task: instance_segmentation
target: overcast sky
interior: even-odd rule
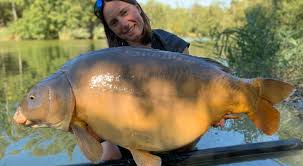
[[[222,3],[223,5],[227,5],[229,4],[231,0],[156,0],[156,1],[160,1],[159,2],[167,4],[173,7],[189,7],[193,4],[196,3],[207,6],[211,4],[214,1],[216,1]],[[140,3],[144,3],[148,1],[149,0],[136,0]]]

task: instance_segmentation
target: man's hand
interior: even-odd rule
[[[224,118],[222,119],[218,122],[212,125],[214,127],[224,127],[225,123],[225,119]]]
[[[239,119],[242,117],[235,115],[230,115],[226,114],[228,115],[224,115],[224,117],[218,122],[212,125],[214,127],[224,127],[225,123],[225,119]]]

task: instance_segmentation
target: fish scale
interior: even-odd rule
[[[239,117],[228,115],[245,113],[255,126],[266,134],[271,135],[279,129],[280,114],[273,106],[287,97],[293,91],[293,85],[278,80],[261,78],[242,79],[231,75],[230,70],[221,64],[209,58],[204,58],[178,53],[143,48],[125,47],[104,49],[83,54],[67,62],[54,74],[43,80],[31,89],[20,104],[14,116],[14,121],[18,124],[30,127],[43,127],[47,126],[73,133],[81,150],[88,159],[96,163],[100,161],[103,151],[100,140],[105,140],[123,147],[129,149],[138,165],[152,164],[161,165],[161,158],[149,152],[163,152],[194,146],[198,139],[214,124],[225,118]]]

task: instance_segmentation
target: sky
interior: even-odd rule
[[[225,6],[229,6],[227,5],[232,1],[230,0],[155,0],[165,4],[167,4],[173,7],[190,7],[192,4],[197,3],[201,5],[208,6],[212,3],[215,2],[219,2],[223,5]],[[148,1],[149,0],[136,0],[140,3],[144,3]]]

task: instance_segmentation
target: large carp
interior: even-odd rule
[[[161,158],[148,152],[158,152],[174,150],[190,144],[196,140],[206,132],[210,126],[219,121],[227,115],[245,113],[257,128],[261,129],[265,133],[271,135],[279,128],[279,112],[272,106],[288,96],[293,89],[291,85],[277,80],[260,78],[252,79],[243,79],[235,77],[228,73],[226,67],[212,60],[183,54],[150,49],[127,47],[119,47],[90,52],[79,56],[68,62],[54,74],[39,83],[31,89],[19,106],[14,116],[14,121],[19,124],[34,127],[50,127],[73,132],[80,147],[87,158],[94,162],[98,162],[101,158],[102,150],[99,138],[129,149],[137,165],[161,165]]]

